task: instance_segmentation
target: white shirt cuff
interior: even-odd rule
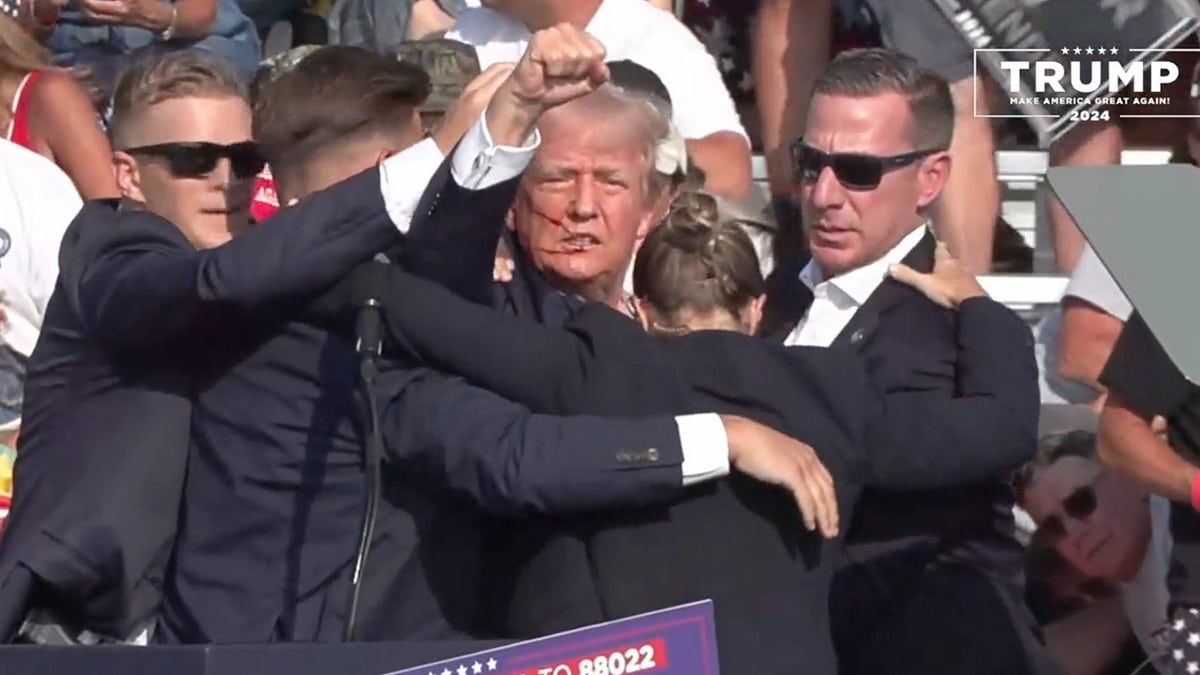
[[[675,418],[678,427],[683,457],[682,472],[683,485],[686,486],[726,476],[730,473],[728,439],[724,425],[718,414],[709,413],[679,416]]]
[[[457,184],[466,189],[483,190],[521,175],[527,167],[540,143],[540,135],[536,129],[521,147],[496,146],[486,126],[486,111],[464,136],[455,150],[451,162],[452,175]]]
[[[444,160],[444,156],[433,139],[428,138],[383,161],[379,168],[382,193],[387,213],[401,233],[407,233],[412,221],[415,210],[425,190]]]

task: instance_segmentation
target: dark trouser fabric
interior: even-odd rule
[[[891,675],[1047,675],[1061,672],[1049,658],[1031,613],[1014,594],[977,569],[965,565],[936,563],[924,554],[901,554],[873,560],[870,565],[856,564],[839,572],[834,582],[830,606],[841,675],[865,675],[883,673]]]

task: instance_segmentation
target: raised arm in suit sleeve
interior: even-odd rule
[[[868,442],[872,455],[868,484],[893,489],[926,489],[999,479],[1031,457],[1035,449],[1039,404],[1038,376],[1031,331],[1015,313],[989,298],[981,297],[965,301],[958,310],[958,390],[954,396],[947,392],[885,392],[882,397],[882,412],[868,430]]]
[[[665,416],[631,420],[582,416],[560,417],[532,414],[528,409],[458,379],[427,371],[404,374],[408,381],[385,402],[383,422],[387,461],[403,464],[469,500],[482,509],[495,513],[563,513],[615,507],[634,507],[668,501],[680,495],[686,479],[680,480],[684,464],[681,421]]]
[[[452,161],[444,165],[434,177],[417,208],[418,219],[414,219],[398,261],[409,272],[435,281],[473,302],[491,304],[494,257],[508,211],[514,200],[519,180],[540,142],[537,132],[521,147],[497,146],[482,120],[466,134],[452,155]]]
[[[409,229],[421,227],[437,210],[418,211],[418,204],[444,159],[432,140],[423,141],[384,161],[379,168],[368,170],[286,207],[264,223],[218,247],[196,252],[170,223],[148,213],[120,212],[120,224],[104,223],[78,233],[81,255],[67,277],[68,291],[90,332],[120,348],[140,348],[166,342],[193,330],[205,306],[253,307],[309,298],[379,251],[395,248]],[[454,177],[476,189],[486,189],[512,179],[524,169],[523,149],[513,161],[502,148],[461,145],[447,164],[463,165],[467,175]],[[476,127],[485,125],[482,116]]]
[[[389,266],[385,271],[389,275],[388,292],[383,301],[386,322],[397,346],[409,356],[443,372],[459,375],[482,387],[539,412],[568,412],[575,393],[582,390],[587,379],[597,368],[620,368],[622,363],[597,359],[595,335],[523,320],[485,306],[468,302],[442,287]],[[622,319],[628,326],[630,339],[647,338],[633,322]],[[614,359],[619,357],[619,350],[606,350]],[[601,306],[584,311],[613,311]]]

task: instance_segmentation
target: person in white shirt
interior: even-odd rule
[[[59,246],[64,232],[82,205],[82,201],[71,179],[53,162],[14,143],[0,139],[0,294],[3,319],[0,323],[0,340],[6,352],[0,408],[0,434],[7,435],[19,425],[23,363],[30,355],[37,341],[47,303],[57,280]]]
[[[1061,323],[1054,342],[1047,345],[1047,367],[1054,371],[1046,374],[1048,381],[1057,384],[1064,380],[1068,383],[1058,389],[1068,392],[1083,389],[1071,402],[1086,404],[1097,411],[1102,407],[1104,399],[1104,387],[1099,381],[1100,375],[1133,308],[1129,301],[1092,248],[1085,245],[1060,303]]]
[[[687,142],[688,154],[705,173],[707,190],[738,199],[747,195],[751,184],[750,147],[748,137],[713,59],[700,41],[674,17],[642,0],[483,0],[481,8],[464,10],[446,37],[476,46],[482,69],[499,62],[517,62],[528,44],[530,31],[567,22],[586,31],[604,45],[607,60],[631,60],[653,71],[665,83],[673,103],[673,121]]]

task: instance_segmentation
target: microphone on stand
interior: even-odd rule
[[[379,409],[374,389],[374,383],[383,341],[383,312],[382,301],[387,285],[387,261],[381,262],[377,260],[355,270],[352,286],[358,310],[356,324],[356,350],[360,359],[360,374],[366,407],[363,427],[366,432],[364,471],[367,487],[366,499],[346,616],[343,639],[348,642],[353,640],[362,581],[376,520],[381,488],[380,470],[383,443]]]

